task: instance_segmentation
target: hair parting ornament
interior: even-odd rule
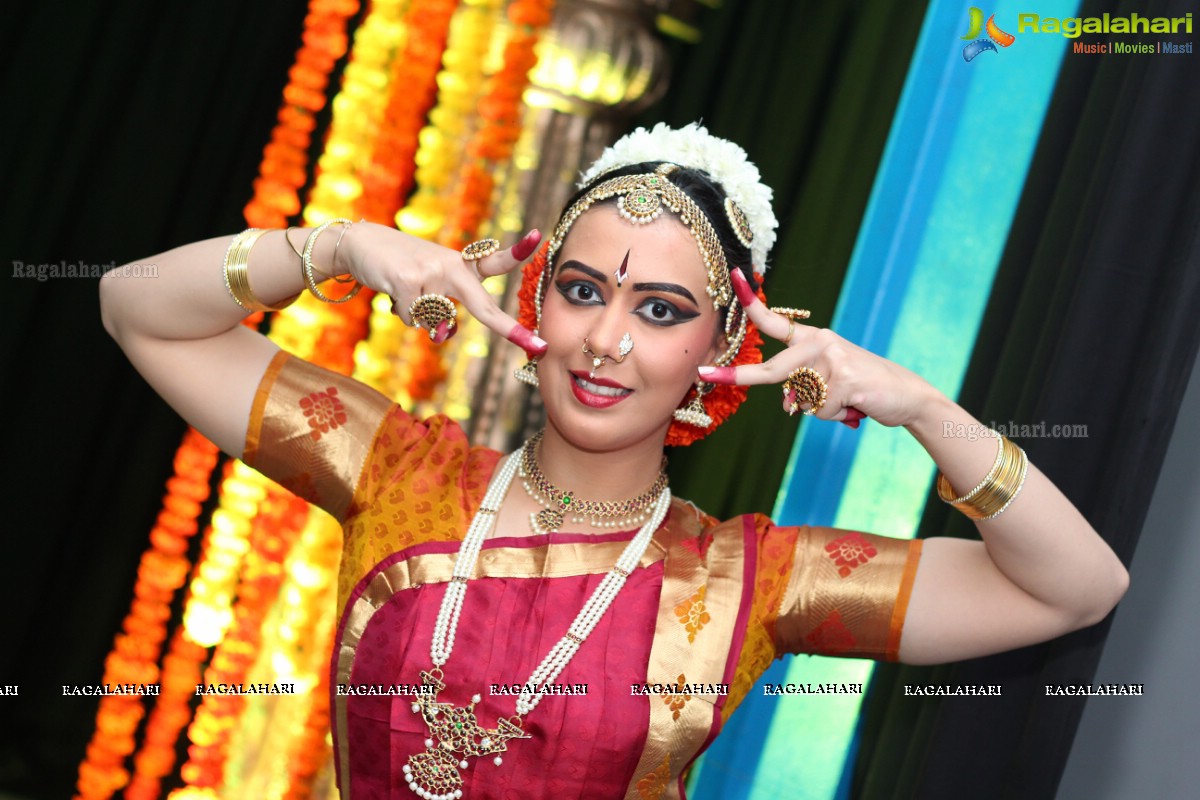
[[[670,175],[683,167],[704,173],[725,195],[723,211],[736,239],[751,252],[752,263],[741,268],[766,273],[766,254],[775,241],[777,222],[771,208],[771,190],[762,184],[757,168],[738,145],[709,134],[705,128],[694,123],[675,130],[661,123],[649,131],[641,127],[609,147],[583,175],[579,187],[591,187],[564,212],[552,236],[525,267],[520,295],[522,324],[535,329],[540,326],[542,303],[553,272],[554,258],[575,221],[597,203],[616,198],[619,214],[633,225],[651,224],[668,210],[689,230],[696,242],[708,277],[706,291],[716,310],[727,309],[724,334],[728,347],[714,362],[720,367],[761,362],[761,338],[736,299],[730,277],[731,267],[713,221],[694,199],[670,180]],[[688,394],[667,435],[667,445],[686,445],[709,434],[733,413],[746,397],[746,387],[698,383]],[[644,162],[661,162],[652,172],[604,178],[605,174]],[[517,374],[534,370],[529,364]]]

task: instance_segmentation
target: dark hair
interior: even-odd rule
[[[717,235],[730,269],[739,268],[752,288],[757,290],[758,284],[754,274],[751,252],[736,236],[724,208],[726,194],[722,187],[704,171],[692,168],[681,167],[668,174],[668,179],[695,202],[711,223]],[[603,181],[622,176],[653,173],[665,161],[648,161],[619,168],[599,175],[573,195],[563,210],[569,209],[581,198]],[[614,197],[596,203],[595,205],[615,204],[618,200]]]

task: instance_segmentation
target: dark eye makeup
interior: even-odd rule
[[[669,326],[682,323],[699,316],[699,312],[681,309],[674,304],[660,298],[648,298],[637,307],[633,312],[652,324],[663,326]]]
[[[598,287],[590,280],[564,280],[556,282],[555,286],[558,292],[570,303],[574,305],[594,305],[603,303]]]
[[[675,294],[694,303],[694,297],[686,288],[674,284],[652,283],[637,283],[632,286],[633,292],[649,294],[632,312],[650,324],[666,327],[682,323],[699,316],[699,310],[684,308],[658,295],[665,293]],[[581,306],[604,305],[600,283],[607,285],[607,277],[598,271],[577,261],[572,260],[564,263],[559,271],[559,278],[555,283],[556,290],[572,305]],[[581,273],[586,277],[569,278],[570,272]]]

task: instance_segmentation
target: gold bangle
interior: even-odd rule
[[[994,519],[1009,507],[1022,488],[1027,475],[1028,459],[1023,449],[1005,438],[1005,444],[1008,454],[1005,467],[1001,471],[994,486],[983,492],[976,498],[975,507],[980,519],[985,521]]]
[[[333,280],[339,283],[352,283],[356,280],[350,275],[342,276],[330,275],[314,267],[313,272],[323,280]],[[290,232],[297,229],[297,226],[290,226],[284,232],[284,236],[289,246],[301,262],[302,269],[303,267],[303,255],[300,249],[296,248],[290,237]],[[341,239],[349,225],[348,223],[343,229],[342,233],[339,237],[338,242],[335,246],[335,260],[338,245],[340,246]]]
[[[338,238],[335,244],[333,256],[333,265],[336,270],[337,257],[338,251],[344,237],[354,223],[352,222],[346,222],[343,226]],[[334,274],[333,281],[340,283],[353,283],[357,281],[353,276],[347,273],[345,277]]]
[[[249,228],[233,238],[226,252],[223,263],[223,277],[227,290],[238,305],[249,312],[282,310],[296,300],[299,294],[284,301],[279,305],[273,306],[264,303],[255,296],[249,284],[248,271],[248,261],[251,249],[261,236],[268,232],[268,229]]]
[[[939,497],[945,502],[955,506],[969,502],[995,478],[1002,465],[1005,451],[1004,446],[1004,439],[994,431],[990,431],[997,439],[997,452],[992,467],[982,480],[968,493],[960,497],[955,497],[954,492],[945,475],[939,472],[937,487]]]
[[[301,256],[302,270],[307,288],[317,299],[325,303],[338,304],[347,302],[356,296],[362,288],[361,284],[356,282],[354,287],[345,295],[339,298],[330,298],[321,291],[316,280],[316,271],[312,261],[312,254],[318,237],[331,225],[338,224],[345,226],[352,224],[350,220],[342,218],[336,218],[325,222],[315,228],[309,235],[305,243]]]
[[[1028,471],[1028,459],[1023,449],[997,433],[999,443],[996,461],[986,477],[970,492],[960,497],[955,498],[953,489],[944,474],[939,473],[937,481],[938,496],[944,501],[952,505],[969,518],[976,521],[994,519],[1006,510],[1022,489]]]

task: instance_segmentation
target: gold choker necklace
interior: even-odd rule
[[[573,523],[589,522],[593,527],[616,528],[642,524],[648,517],[655,502],[668,485],[667,458],[663,456],[658,477],[651,487],[637,497],[621,501],[596,501],[577,498],[573,492],[564,491],[550,482],[541,470],[536,453],[544,435],[544,429],[530,439],[523,452],[520,473],[525,491],[543,509],[530,515],[531,527],[536,534],[559,531],[569,513]]]

